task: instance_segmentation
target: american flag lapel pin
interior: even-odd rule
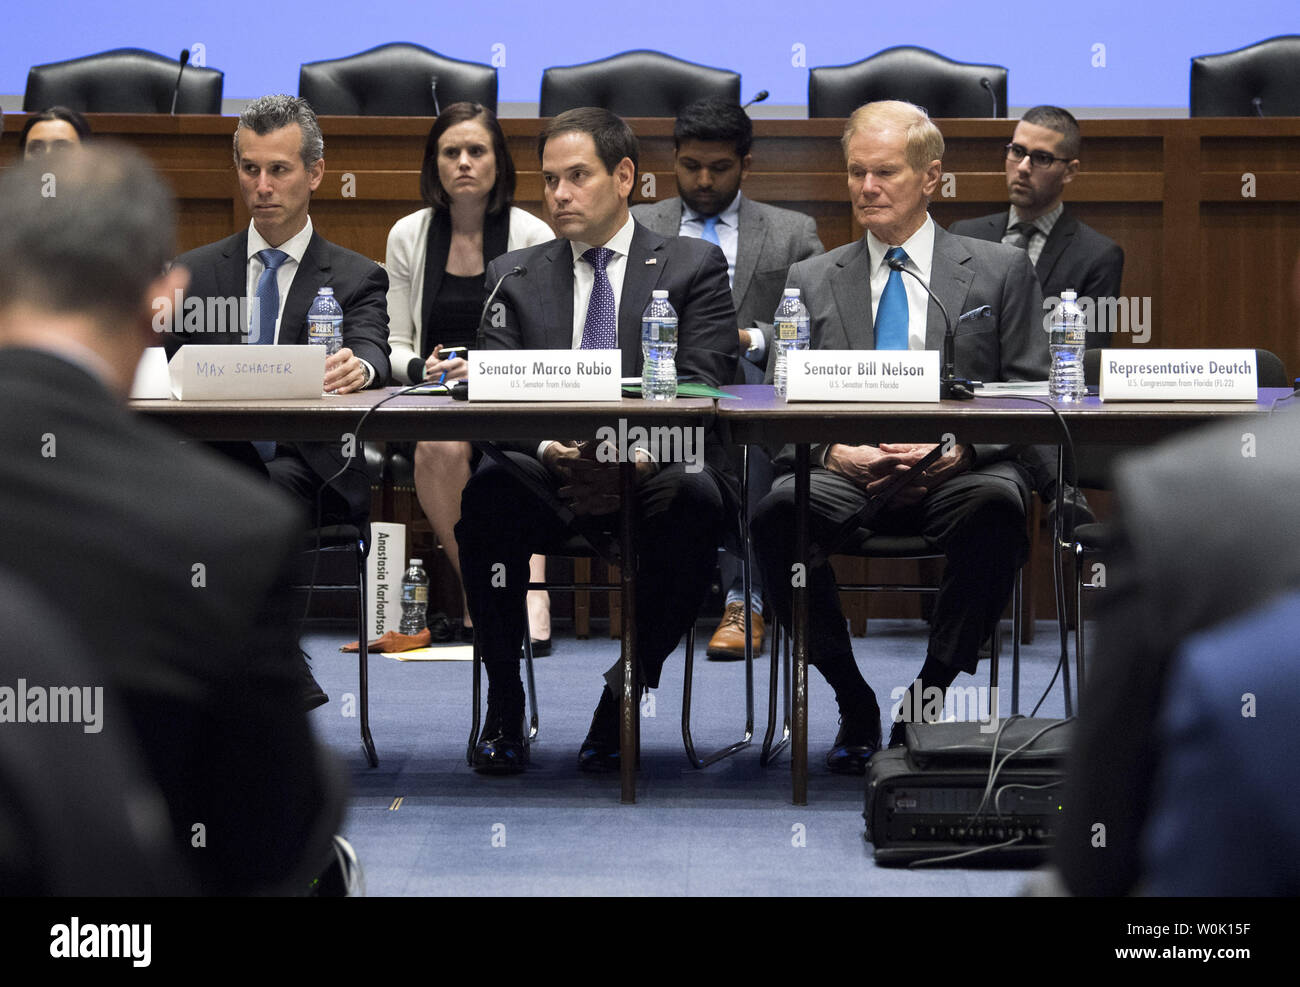
[[[645,265],[653,265],[657,264],[657,258],[650,258],[645,260]]]

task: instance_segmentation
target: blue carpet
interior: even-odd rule
[[[877,867],[862,836],[863,780],[829,774],[821,760],[839,725],[832,692],[814,669],[810,674],[810,780],[807,807],[791,805],[788,752],[767,769],[758,764],[767,706],[767,657],[755,661],[756,742],[748,749],[702,771],[691,768],[683,753],[680,727],[683,651],[669,659],[652,705],[642,708],[642,758],[637,805],[620,805],[618,776],[586,776],[574,764],[602,686],[600,675],[617,658],[617,642],[601,637],[581,642],[557,627],[555,653],[535,663],[542,725],[529,772],[508,778],[478,776],[464,763],[470,718],[470,662],[402,663],[381,655],[370,656],[371,725],[381,764],[368,769],[360,748],[358,720],[351,713],[357,685],[356,656],[337,651],[351,636],[344,628],[310,631],[302,640],[331,702],[310,714],[321,738],[348,767],[352,794],[343,830],[363,861],[368,895],[879,895],[1013,895],[1025,881],[1026,871],[941,869],[913,871]],[[696,664],[692,734],[701,753],[740,738],[744,724],[744,664],[704,661],[701,642]],[[854,640],[859,665],[879,696],[887,718],[890,690],[911,683],[925,653],[926,627],[918,621],[873,620],[869,637]],[[1054,623],[1041,622],[1033,645],[1022,649],[1022,712],[1028,713],[1053,675],[1060,643]],[[1002,664],[1001,712],[1010,713],[1009,631]],[[1038,715],[1064,715],[1059,679]],[[978,677],[960,676],[956,686],[988,685],[983,664]]]

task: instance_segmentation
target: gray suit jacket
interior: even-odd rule
[[[1049,364],[1048,336],[1044,329],[1041,291],[1026,253],[1018,248],[951,235],[936,224],[930,288],[941,299],[954,323],[965,313],[988,305],[989,314],[955,324],[955,366],[959,375],[979,381],[1045,380]],[[865,238],[792,266],[786,285],[800,288],[811,318],[811,347],[815,349],[875,349],[870,282],[870,259]],[[926,324],[926,349],[941,350],[946,327],[940,308],[931,300]],[[976,446],[977,464],[1002,455],[1004,447]]]
[[[763,332],[770,354],[772,334],[772,317],[780,301],[789,267],[795,262],[822,254],[824,250],[812,218],[801,213],[756,202],[742,195],[739,212],[739,239],[732,289],[738,328],[755,326]],[[638,204],[631,211],[636,220],[663,237],[679,235],[683,204],[678,196],[658,202]]]

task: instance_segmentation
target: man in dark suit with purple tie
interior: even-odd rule
[[[627,202],[636,180],[638,145],[628,124],[606,110],[585,107],[559,115],[541,132],[539,143],[545,199],[559,239],[501,256],[487,266],[487,283],[492,286],[515,267],[524,270],[500,283],[499,314],[490,318],[484,332],[484,349],[619,349],[623,376],[638,376],[642,372],[641,316],[654,290],[664,289],[679,318],[677,375],[718,387],[734,379],[739,347],[725,256],[717,246],[695,238],[664,238],[633,220]],[[521,640],[527,629],[524,611],[529,555],[559,551],[572,532],[533,490],[543,484],[555,489],[585,524],[609,527],[618,508],[617,463],[600,461],[595,445],[556,441],[516,448],[510,454],[533,487],[499,464],[486,460],[466,486],[456,532],[468,603],[489,678],[488,713],[472,759],[476,770],[511,774],[527,767],[522,732],[524,698],[518,670]],[[641,449],[637,455],[637,647],[644,684],[657,687],[661,666],[695,618],[706,594],[722,532],[734,505],[734,485],[720,441],[707,437],[702,462],[655,462]],[[622,683],[618,664],[609,673],[578,762],[583,771],[605,771],[619,767],[618,709]],[[505,563],[504,586],[493,570]]]

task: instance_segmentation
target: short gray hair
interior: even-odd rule
[[[239,133],[241,129],[248,129],[260,136],[296,123],[301,127],[302,141],[300,153],[305,168],[310,168],[324,156],[324,141],[314,110],[304,98],[282,94],[262,96],[249,104],[240,115],[233,141],[235,163],[239,161]]]
[[[98,142],[8,169],[0,178],[0,304],[28,303],[51,312],[90,314],[101,327],[111,327],[149,307],[146,292],[175,254],[176,213],[172,192],[140,152],[113,142]]]

